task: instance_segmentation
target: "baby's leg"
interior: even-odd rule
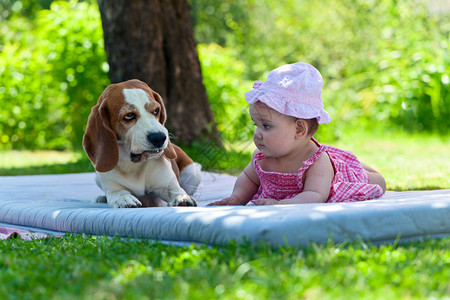
[[[386,190],[386,183],[384,177],[374,169],[371,167],[363,163],[361,163],[362,166],[368,175],[370,184],[376,184],[380,186],[383,190],[383,194]]]

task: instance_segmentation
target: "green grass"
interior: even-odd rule
[[[349,150],[356,154],[360,160],[373,167],[385,176],[388,190],[443,189],[441,188],[450,188],[450,162],[448,158],[450,151],[450,137],[409,135],[402,133],[366,133],[357,132],[347,134],[340,138],[338,142],[323,142],[339,148]],[[60,173],[91,172],[94,169],[84,153],[76,152],[37,151],[9,151],[0,153],[0,176],[13,175],[56,174]],[[227,152],[209,145],[197,144],[190,148],[185,149],[194,160],[202,164],[204,170],[228,173],[237,176],[248,163],[254,146],[251,141],[226,145]]]
[[[450,137],[418,135],[410,135],[399,133],[386,133],[382,134],[358,133],[349,134],[342,138],[336,145],[336,147],[352,151],[360,160],[373,167],[383,174],[386,179],[388,190],[394,190],[437,189],[450,188],[450,161],[449,157],[450,149]]]
[[[424,299],[428,298],[443,299],[450,294],[450,238],[438,239],[389,245],[372,246],[362,243],[317,246],[313,245],[304,249],[281,248],[276,249],[260,246],[230,244],[223,248],[192,245],[188,247],[177,247],[149,241],[123,240],[116,238],[67,235],[62,238],[30,241],[8,240],[0,242],[0,297],[14,299],[79,299],[217,299]]]
[[[450,137],[418,135],[410,135],[403,133],[369,133],[357,131],[347,133],[336,142],[318,140],[323,143],[353,152],[363,162],[375,168],[386,178],[388,190],[400,191],[405,190],[450,188],[450,161],[449,157],[450,149]],[[207,147],[200,145],[187,150],[193,158],[203,164],[206,169],[238,175],[249,162],[251,154],[255,147],[251,141],[234,144],[226,144],[227,151],[218,150],[212,147]]]
[[[55,174],[70,173],[91,172],[94,170],[90,162],[85,154],[80,152],[56,151],[2,151],[0,154],[0,176],[32,175],[43,174]]]
[[[145,299],[400,299],[449,299],[450,290],[450,237],[390,245],[372,245],[362,242],[347,244],[312,245],[303,249],[284,248],[272,249],[263,245],[231,244],[222,248],[197,245],[180,247],[148,241],[66,234],[64,237],[30,241],[14,240],[0,241],[0,299]],[[363,161],[379,170],[387,179],[389,189],[399,190],[441,188],[450,188],[449,138],[410,136],[402,134],[370,135],[356,133],[346,136],[333,145],[352,151]],[[84,153],[14,151],[0,153],[0,175],[17,175],[49,173],[90,172],[92,168]],[[207,169],[236,174],[247,164],[252,147],[251,143],[227,145],[226,152],[202,144],[186,150]]]

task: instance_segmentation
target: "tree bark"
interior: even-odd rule
[[[203,84],[200,65],[193,34],[193,29],[187,0],[98,0],[104,34],[105,48],[110,68],[109,73],[110,78],[113,83],[135,78],[144,81],[164,99],[168,116],[167,126],[174,137],[175,142],[182,143],[189,143],[206,137],[220,143],[219,137]]]

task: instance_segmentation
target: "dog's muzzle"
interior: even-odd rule
[[[159,157],[161,153],[162,153],[164,149],[164,145],[167,139],[167,135],[161,132],[156,132],[158,133],[151,133],[146,136],[147,140],[153,148],[144,151],[140,153],[135,153],[131,152],[130,157],[131,161],[136,162],[140,162],[145,160],[149,158],[152,158]]]

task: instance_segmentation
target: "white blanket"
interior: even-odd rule
[[[450,189],[427,191],[389,192],[381,199],[355,203],[331,204],[311,204],[257,207],[253,206],[205,207],[207,203],[230,196],[236,177],[221,174],[202,172],[202,184],[195,196],[199,203],[199,207],[165,207],[126,209],[113,209],[104,204],[92,202],[102,192],[95,184],[94,173],[55,175],[19,176],[0,177],[0,222],[12,226],[19,226],[45,232],[67,232],[154,239],[166,241],[189,242],[224,245],[232,240],[239,241],[247,240],[254,243],[263,241],[274,246],[303,246],[312,242],[326,243],[331,239],[335,242],[360,239],[374,243],[404,239],[411,239],[450,235]]]

